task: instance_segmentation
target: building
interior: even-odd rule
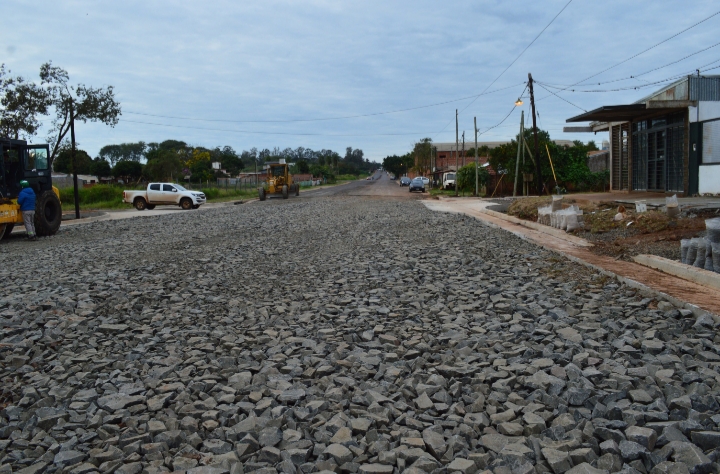
[[[567,122],[592,122],[586,127],[566,127],[565,132],[609,132],[610,188],[614,191],[650,191],[687,196],[695,195],[720,194],[720,75],[708,76],[687,76],[631,104],[605,106],[571,118]]]

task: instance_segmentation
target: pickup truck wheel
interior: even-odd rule
[[[261,187],[261,188],[258,189],[259,196],[259,200],[261,201],[265,201],[266,199],[266,194],[265,189]]]
[[[37,236],[50,236],[55,234],[60,227],[62,215],[61,204],[59,198],[52,190],[48,190],[39,195],[36,201],[36,209],[34,221],[35,228]]]
[[[180,203],[181,208],[184,210],[188,210],[192,209],[193,203],[192,205],[192,201],[188,198],[183,198]]]
[[[282,188],[282,198],[284,199],[288,199],[289,193],[288,187],[287,185],[283,185]]]
[[[137,210],[142,211],[146,209],[147,208],[147,204],[144,198],[140,197],[139,197],[134,200],[134,206]]]
[[[150,204],[146,204],[146,208],[149,210],[153,210],[156,206],[157,205]]]

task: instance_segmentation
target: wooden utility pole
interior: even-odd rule
[[[455,184],[455,196],[458,196],[458,154],[459,145],[458,132],[458,111],[456,108],[456,139],[455,162],[455,178],[454,182]]]
[[[76,219],[80,219],[79,199],[78,180],[76,158],[76,146],[74,124],[74,107],[73,100],[70,98],[70,119],[71,141],[71,160],[73,171],[74,192],[75,210],[75,215]]]
[[[465,131],[463,131],[462,138],[462,143],[463,161],[462,159],[463,167],[464,167],[466,163],[465,150]]]
[[[518,176],[519,172],[519,166],[522,148],[523,143],[524,139],[524,109],[521,113],[521,117],[520,132],[518,139],[518,150],[516,159],[515,176],[513,192],[513,197],[515,197],[517,193]]]
[[[541,169],[539,153],[539,148],[537,132],[536,115],[533,87],[533,81],[531,73],[528,74],[529,82],[529,89],[530,95],[532,116],[534,139],[534,152],[536,172],[535,180],[538,197],[542,195],[542,188]]]
[[[474,121],[475,143],[475,196],[479,198],[479,182],[478,161],[478,156],[477,133],[478,131],[476,121],[476,117],[474,117]]]

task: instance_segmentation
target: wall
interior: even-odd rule
[[[699,185],[698,192],[700,195],[707,194],[720,194],[720,165],[700,165],[699,178]]]

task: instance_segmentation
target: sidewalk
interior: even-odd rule
[[[588,248],[593,245],[584,240],[556,229],[530,222],[517,223],[517,219],[487,210],[495,203],[486,200],[469,198],[446,198],[438,200],[422,200],[423,204],[431,210],[442,212],[459,213],[479,219],[488,225],[508,231],[519,237],[530,241],[542,247],[559,253],[572,260],[613,276],[630,285],[642,289],[649,289],[662,294],[677,306],[687,308],[698,314],[709,312],[720,316],[720,292],[699,284],[679,278],[634,262],[629,262],[595,254]]]

